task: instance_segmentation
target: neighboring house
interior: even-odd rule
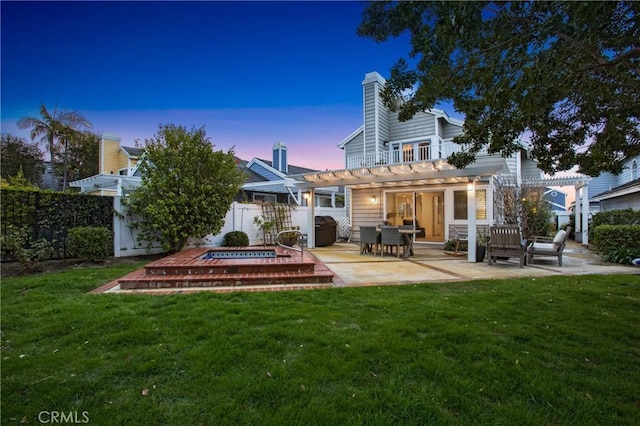
[[[567,208],[566,204],[567,194],[564,192],[556,188],[550,188],[546,187],[544,193],[544,197],[548,204],[552,212],[566,212]]]
[[[236,197],[236,201],[261,202],[274,202],[301,205],[306,205],[306,201],[303,196],[302,191],[296,187],[296,181],[290,177],[319,171],[302,167],[288,164],[287,155],[287,148],[285,142],[276,142],[272,148],[272,161],[256,158],[249,161],[237,159],[238,163],[245,173],[246,178],[241,191]],[[332,188],[323,188],[316,196],[316,207],[342,207],[341,188],[334,187]]]
[[[458,234],[468,234],[469,240],[474,241],[478,231],[501,221],[494,211],[494,198],[497,182],[513,182],[539,187],[575,185],[577,190],[585,190],[589,180],[584,176],[544,179],[542,172],[530,157],[524,144],[519,152],[506,158],[481,152],[473,164],[463,169],[457,169],[447,163],[447,156],[463,148],[452,140],[463,131],[463,121],[448,116],[446,112],[435,109],[418,113],[406,122],[399,121],[397,112],[392,111],[384,105],[379,93],[387,81],[376,72],[365,74],[363,85],[363,125],[345,138],[339,145],[345,156],[345,169],[303,174],[299,187],[314,196],[316,190],[329,186],[346,186],[346,203],[351,223],[353,240],[359,240],[359,226],[372,226],[386,222],[396,225],[411,223],[425,231],[423,236],[415,238],[418,243],[442,243]],[[469,259],[475,261],[475,247],[469,250]],[[588,226],[586,222],[575,231],[579,232]]]
[[[640,210],[640,178],[639,174],[640,160],[640,155],[627,160],[623,172],[616,176],[610,173],[604,173],[590,181],[590,185],[589,194],[593,194],[590,198],[591,212],[616,210],[630,208],[636,210]]]
[[[140,185],[141,181],[138,171],[138,162],[141,156],[141,152],[138,148],[122,146],[120,137],[103,133],[100,140],[99,153],[99,173],[93,176],[75,181],[70,183],[69,186],[80,188],[82,192],[86,192],[95,195],[113,196],[118,195],[122,195],[123,190],[129,190],[134,189]]]
[[[302,192],[295,187],[295,181],[288,176],[308,173],[317,171],[312,169],[287,164],[287,148],[283,142],[276,142],[273,147],[273,162],[256,158],[250,161],[236,159],[238,166],[245,172],[245,181],[239,193],[236,197],[236,201],[264,201],[306,205]],[[124,191],[135,189],[142,183],[139,170],[139,161],[143,158],[139,149],[130,147],[122,146],[120,138],[112,135],[103,134],[100,141],[99,174],[70,183],[70,186],[80,188],[82,192],[109,196],[122,195]],[[316,198],[316,206],[323,207],[336,207],[340,202],[337,195],[341,188],[324,188]]]

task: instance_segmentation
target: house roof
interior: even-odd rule
[[[591,201],[599,201],[618,197],[631,194],[640,192],[640,179],[635,179],[635,180],[603,192],[591,197]]]
[[[142,150],[138,148],[132,147],[121,146],[121,148],[125,153],[125,154],[131,158],[137,158],[142,154]]]
[[[285,174],[289,176],[292,175],[296,175],[300,174],[313,172],[317,172],[318,170],[293,165],[289,164],[288,167],[288,172]],[[273,168],[273,166],[272,161],[262,159],[258,159],[262,162]]]

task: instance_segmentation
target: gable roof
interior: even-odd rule
[[[132,147],[121,146],[122,151],[129,157],[132,158],[137,158],[142,154],[142,150],[138,148]]]

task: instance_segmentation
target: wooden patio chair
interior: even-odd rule
[[[505,258],[519,257],[520,261],[520,269],[524,266],[526,251],[526,240],[522,238],[522,234],[518,225],[500,225],[490,227],[490,238],[487,244],[487,248],[488,264],[491,265],[496,261],[498,257]]]
[[[559,267],[562,267],[562,257],[568,236],[572,229],[569,225],[565,230],[559,230],[553,238],[541,236],[536,236],[532,237],[532,242],[527,251],[527,262],[530,263],[535,255],[540,256],[554,256],[558,258]]]

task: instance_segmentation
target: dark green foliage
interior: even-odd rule
[[[171,124],[160,125],[155,138],[145,140],[145,157],[140,166],[143,181],[141,187],[132,192],[124,201],[139,233],[139,239],[149,244],[158,240],[166,251],[175,252],[183,248],[190,237],[201,238],[209,234],[216,234],[220,232],[227,212],[243,180],[243,174],[237,166],[232,150],[225,153],[221,151],[214,151],[212,143],[206,135],[204,128],[188,130],[184,127]]]
[[[241,231],[232,231],[224,235],[222,246],[227,247],[234,247],[249,246],[249,238],[247,234]]]
[[[640,225],[600,225],[593,230],[593,242],[598,252],[607,260],[617,263],[630,263],[631,260],[640,257]]]
[[[41,142],[46,142],[51,160],[51,166],[54,177],[58,175],[56,168],[56,154],[63,152],[63,185],[62,190],[65,191],[67,182],[68,172],[67,168],[68,162],[68,146],[77,140],[82,138],[82,133],[76,129],[80,127],[88,130],[92,127],[91,123],[81,115],[74,111],[63,111],[56,108],[52,113],[46,109],[45,103],[40,105],[39,116],[26,116],[19,119],[17,124],[20,129],[31,129],[30,134],[32,141],[39,137]]]
[[[28,238],[29,242],[45,239],[52,248],[51,257],[62,259],[65,255],[65,244],[68,229],[79,226],[99,226],[111,229],[113,222],[113,199],[109,197],[103,197],[84,194],[73,194],[48,191],[21,189],[1,189],[0,194],[2,201],[0,205],[0,222],[2,235],[6,235],[9,226],[28,230]]]
[[[60,152],[56,156],[56,164],[58,167],[58,173],[61,174],[64,181],[64,174],[66,171],[68,181],[78,180],[98,174],[99,168],[99,150],[100,136],[95,133],[86,131],[88,132],[78,132],[66,143],[65,150]]]
[[[27,227],[17,227],[13,225],[8,225],[0,238],[1,255],[3,259],[15,260],[19,262],[23,272],[41,272],[43,267],[42,261],[50,258],[51,254],[53,250],[50,243],[43,238],[31,240],[31,230]]]
[[[103,227],[75,227],[68,230],[67,249],[69,256],[91,261],[101,261],[106,259],[111,254],[113,247],[113,235],[111,231]]]
[[[28,143],[25,139],[8,134],[2,134],[0,138],[1,140],[0,152],[1,156],[0,161],[1,178],[8,180],[13,177],[17,176],[21,173],[28,182],[35,186],[39,186],[42,182],[43,167],[43,154],[37,143]]]
[[[527,198],[522,201],[522,230],[525,238],[533,236],[550,236],[554,224],[551,222],[552,214],[551,210],[543,195],[543,191],[531,191],[527,192]]]
[[[393,68],[383,95],[384,102],[391,107],[403,97],[399,118],[406,121],[417,112],[427,110],[442,101],[453,101],[455,110],[465,115],[464,134],[454,140],[464,145],[463,150],[449,157],[449,162],[459,168],[471,164],[482,149],[487,148],[490,154],[510,155],[521,149],[518,139],[524,134],[530,134],[533,156],[544,171],[552,173],[578,166],[581,172],[595,176],[605,171],[620,173],[626,159],[640,153],[640,73],[640,2],[626,1],[609,2],[539,1],[497,2],[403,2],[377,1],[368,3],[358,33],[380,42],[407,32],[411,38],[411,49],[408,60],[401,58]],[[586,150],[585,141],[591,141]]]
[[[640,224],[640,210],[634,210],[630,208],[625,209],[606,211],[602,211],[594,214],[592,220],[592,225],[594,228],[604,224],[615,225],[621,225]]]

